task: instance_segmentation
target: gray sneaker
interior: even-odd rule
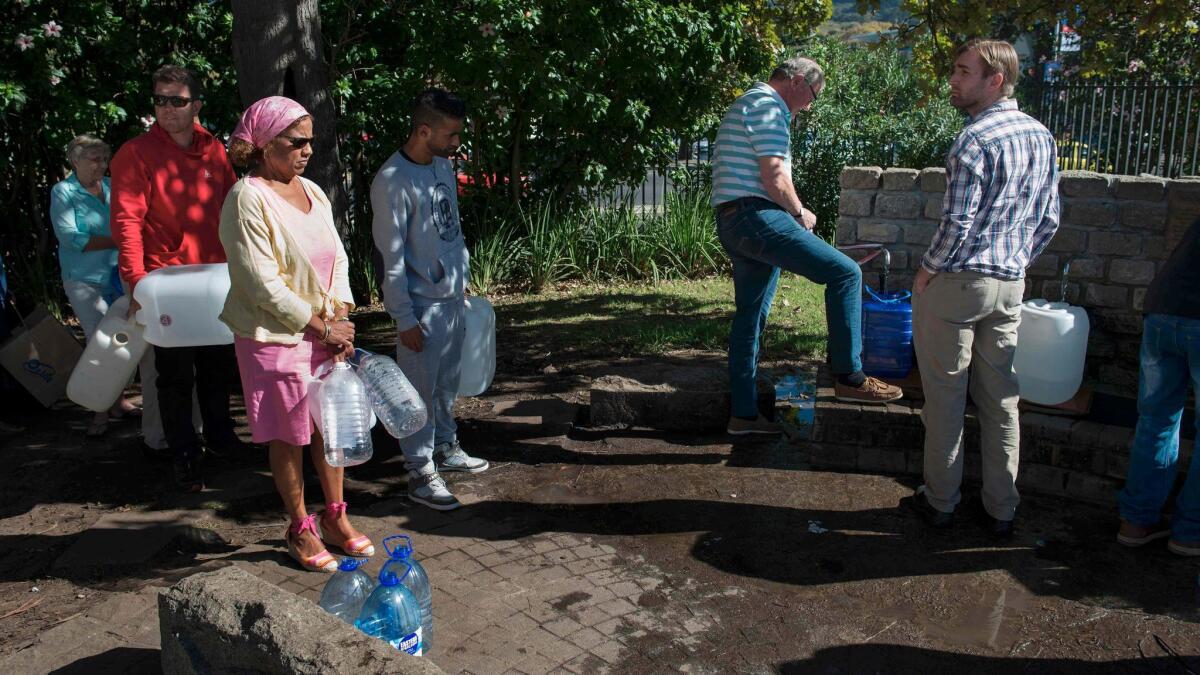
[[[768,420],[760,414],[754,421],[746,420],[736,417],[730,416],[727,428],[727,433],[733,435],[764,434],[782,434],[782,429],[779,424]]]
[[[442,458],[437,463],[438,472],[452,471],[473,473],[480,473],[487,470],[490,466],[488,460],[472,457],[463,451],[457,440],[452,443],[444,443],[436,445],[434,451],[434,458]]]
[[[408,471],[408,498],[413,501],[439,511],[446,511],[458,508],[462,505],[449,491],[444,481],[438,473],[430,467],[426,471],[412,470]]]

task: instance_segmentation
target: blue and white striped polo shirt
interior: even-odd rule
[[[735,101],[723,118],[717,135],[713,165],[713,206],[742,197],[751,196],[770,199],[762,182],[758,159],[770,156],[783,158],[787,172],[791,173],[790,113],[782,97],[767,83],[759,82]]]

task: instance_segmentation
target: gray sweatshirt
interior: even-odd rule
[[[370,193],[373,216],[372,230],[375,246],[382,259],[381,283],[385,307],[401,332],[419,324],[413,309],[449,302],[462,297],[469,273],[468,254],[461,228],[457,200],[457,182],[451,161],[437,156],[430,165],[415,164],[398,151],[392,155],[375,176]]]

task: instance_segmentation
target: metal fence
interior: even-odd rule
[[[607,207],[626,206],[640,209],[661,207],[666,205],[667,196],[685,186],[676,179],[686,177],[688,181],[694,181],[699,173],[707,170],[712,158],[713,146],[709,139],[703,138],[695,141],[679,140],[676,155],[663,170],[651,169],[641,183],[619,187],[611,191],[596,195],[594,200],[596,204]]]
[[[1200,164],[1200,81],[1169,83],[1101,80],[1097,81],[1062,81],[1044,84],[1033,92],[1037,99],[1038,118],[1052,131],[1058,143],[1060,169],[1077,169],[1120,174],[1147,173],[1170,178],[1186,175],[1196,175]]]

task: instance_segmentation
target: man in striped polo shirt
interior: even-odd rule
[[[963,419],[968,388],[976,407],[981,436],[984,524],[996,538],[1010,539],[1019,496],[1015,486],[1019,448],[1018,385],[1013,366],[1026,269],[1054,236],[1059,220],[1055,139],[1040,122],[1019,111],[1011,98],[1018,72],[1018,56],[1009,42],[973,39],[957,50],[950,83],[951,103],[971,116],[948,152],[946,190],[941,221],[913,283],[914,342],[926,401],[921,415],[926,429],[924,448],[924,484],[911,499],[911,506],[934,527],[947,527],[961,496]]]
[[[829,349],[838,399],[862,403],[883,403],[901,398],[901,391],[861,372],[861,271],[854,262],[813,233],[817,217],[802,205],[792,182],[790,128],[792,114],[810,108],[824,88],[824,74],[820,66],[810,59],[795,57],[775,68],[768,82],[756,84],[735,101],[723,119],[717,136],[713,169],[713,196],[719,239],[732,260],[736,310],[731,329],[729,351],[732,409],[727,429],[730,434],[779,433],[780,427],[758,413],[756,402],[756,374],[760,343],[781,268],[825,286]]]

